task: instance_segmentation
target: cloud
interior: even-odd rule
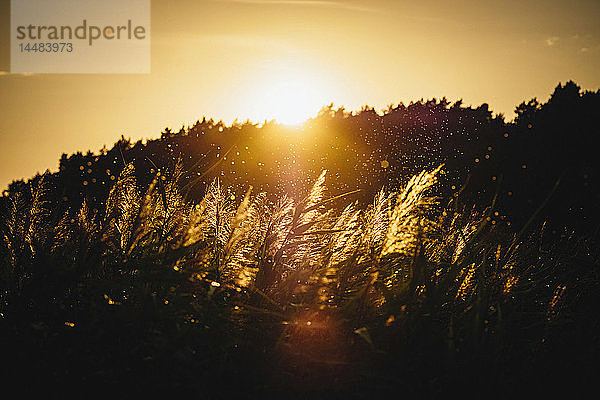
[[[554,36],[546,39],[546,41],[545,41],[547,46],[553,46],[558,42],[560,38],[558,36]]]
[[[578,53],[582,54],[587,53],[595,53],[599,51],[600,51],[600,44],[591,44],[593,45],[588,45],[580,48],[578,51]]]
[[[23,77],[34,76],[38,74],[34,73],[12,73],[8,71],[6,71],[0,70],[0,76],[12,76],[12,77],[16,76]]]
[[[242,4],[267,5],[279,5],[302,6],[306,6],[341,9],[355,11],[372,12],[376,12],[380,10],[352,3],[350,3],[339,1],[312,0],[222,0],[221,2],[237,3]]]

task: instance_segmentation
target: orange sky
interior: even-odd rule
[[[586,90],[600,88],[600,1],[577,1],[399,1],[221,0],[195,1],[152,1],[152,73],[147,75],[13,75],[0,71],[0,186],[5,186],[14,178],[28,177],[47,168],[56,171],[60,154],[109,147],[121,134],[136,139],[157,137],[166,125],[174,129],[191,124],[205,115],[231,122],[234,118],[260,120],[275,118],[290,122],[312,114],[329,102],[354,110],[365,103],[383,109],[387,104],[433,97],[462,98],[466,104],[486,103],[512,120],[514,105],[533,96],[545,101],[558,82],[573,79]],[[8,54],[8,1],[1,0],[0,55]],[[0,60],[0,70],[8,71],[9,59],[4,55]]]

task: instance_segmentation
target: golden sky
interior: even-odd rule
[[[192,124],[205,115],[230,122],[235,118],[259,121],[275,118],[288,123],[313,115],[322,106],[332,102],[352,110],[368,104],[380,109],[392,103],[444,96],[453,101],[462,98],[465,104],[489,103],[491,109],[512,119],[514,106],[532,96],[545,101],[557,83],[572,79],[585,89],[597,90],[600,86],[600,0],[468,1],[407,1],[375,0],[365,1],[251,0],[153,1],[152,6],[152,72],[147,75],[44,75],[13,75],[0,71],[0,187],[15,178],[28,177],[47,168],[56,171],[60,154],[110,147],[122,134],[133,139],[157,137],[165,126],[175,129]],[[8,1],[2,0],[0,70],[8,71]]]

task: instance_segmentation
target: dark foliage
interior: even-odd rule
[[[573,82],[558,86],[547,103],[532,101],[517,106],[514,124],[494,116],[485,104],[476,109],[436,99],[391,107],[380,115],[368,107],[355,114],[327,108],[300,130],[269,123],[261,127],[248,123],[229,126],[206,119],[178,132],[165,129],[160,139],[132,144],[123,137],[111,150],[61,157],[59,171],[12,183],[1,199],[0,332],[3,348],[2,383],[28,392],[58,391],[73,395],[192,395],[202,398],[275,396],[371,398],[378,395],[516,394],[583,390],[592,384],[599,350],[598,301],[598,163],[593,156],[594,112],[600,105],[600,92],[582,92]]]

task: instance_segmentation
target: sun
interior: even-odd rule
[[[265,112],[280,123],[288,125],[296,125],[301,123],[316,113],[319,108],[319,104],[314,103],[315,95],[313,88],[307,83],[292,79],[288,80],[283,80],[272,82],[265,88],[262,101],[265,107]]]
[[[316,115],[323,105],[327,104],[325,84],[314,75],[295,70],[285,70],[283,71],[273,71],[256,80],[256,85],[252,92],[250,108],[251,112],[251,119],[256,121],[275,120],[283,125],[298,126],[308,119]]]

